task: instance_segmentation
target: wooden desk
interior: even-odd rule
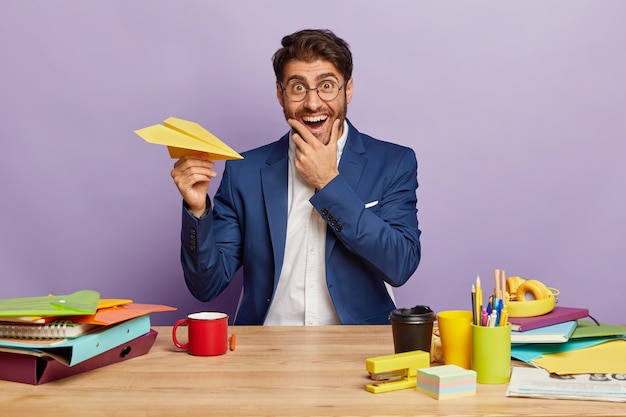
[[[147,355],[64,379],[37,386],[0,381],[0,414],[7,417],[34,416],[208,416],[435,416],[441,415],[488,416],[605,416],[626,415],[626,405],[620,403],[512,398],[505,397],[506,385],[478,385],[476,397],[443,400],[439,401],[411,389],[379,394],[366,393],[364,387],[370,381],[365,371],[365,358],[394,353],[390,326],[331,326],[327,327],[230,327],[237,335],[236,350],[219,357],[194,357],[176,349],[171,341],[171,327],[154,327],[159,333],[156,343]]]

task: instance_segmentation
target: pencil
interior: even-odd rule
[[[477,275],[476,282],[476,306],[475,304],[476,312],[476,317],[477,315],[476,324],[481,326],[482,318],[483,298],[481,284],[479,275]]]
[[[500,271],[499,269],[495,269],[494,272],[494,283],[495,287],[494,294],[494,298],[497,300],[500,296]]]

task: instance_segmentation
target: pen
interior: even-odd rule
[[[503,268],[500,271],[500,292],[501,290],[500,298],[502,305],[499,312],[498,319],[498,325],[505,326],[508,321],[509,317],[508,311],[506,307],[507,296],[506,295],[506,273]]]
[[[506,326],[508,321],[508,313],[506,304],[504,304],[501,313],[499,325],[502,326]]]
[[[494,280],[495,288],[494,295],[496,300],[500,298],[500,290],[501,292],[500,285],[500,270],[495,268],[494,273]],[[494,308],[497,307],[497,303],[496,305],[495,303]]]
[[[482,322],[482,326],[487,326],[488,320],[489,314],[488,316],[487,310],[484,306],[482,309],[481,316]]]
[[[500,321],[503,305],[502,299],[498,299],[497,302],[496,310],[494,311],[496,315],[494,326],[498,326],[500,325]]]
[[[477,274],[476,283],[476,304],[477,320],[476,324],[481,326],[482,319],[481,314],[483,306],[483,301],[482,290],[480,280],[480,278]]]
[[[474,325],[478,325],[478,312],[476,308],[476,290],[474,285],[472,285],[471,292],[472,313],[472,321]]]

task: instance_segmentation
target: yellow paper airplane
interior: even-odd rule
[[[207,130],[197,123],[173,117],[169,117],[163,123],[163,125],[154,125],[134,131],[147,142],[167,146],[169,153],[172,158],[180,158],[191,150],[199,151],[208,153],[208,159],[215,160],[243,159],[243,157]]]

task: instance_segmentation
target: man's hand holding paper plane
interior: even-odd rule
[[[169,153],[172,158],[180,158],[191,150],[195,151],[206,152],[208,155],[208,159],[215,160],[243,159],[243,157],[211,133],[197,123],[173,117],[169,117],[163,122],[163,126],[158,124],[134,131],[147,142],[167,146]]]

